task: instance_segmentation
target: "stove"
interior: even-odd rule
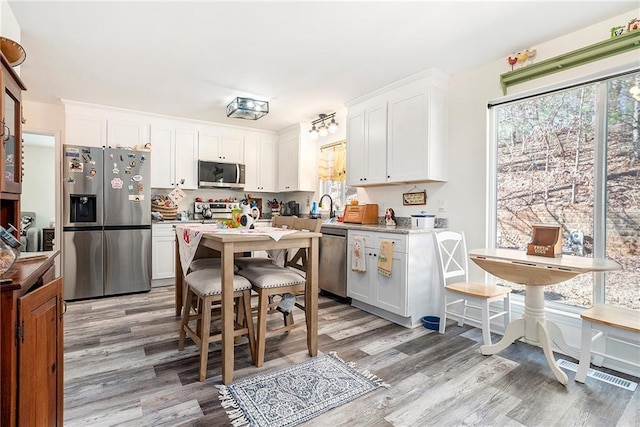
[[[211,210],[211,219],[232,219],[232,210],[241,208],[239,202],[194,202],[194,219],[199,220],[205,219],[204,214],[206,210]]]

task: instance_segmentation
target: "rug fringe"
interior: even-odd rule
[[[391,388],[390,384],[386,383],[380,378],[376,375],[367,370],[365,370],[360,373],[368,379],[375,383],[379,386],[387,388]],[[333,357],[352,368],[356,368],[356,362],[346,362],[338,356],[335,351],[332,351],[327,354]]]
[[[237,427],[246,426],[250,425],[248,419],[244,416],[243,412],[229,391],[228,387],[224,385],[218,385],[216,386],[219,390],[219,395],[218,397],[221,403],[221,405],[224,409],[231,408],[236,408],[226,411],[232,426]]]
[[[379,386],[387,388],[387,389],[391,387],[390,384],[389,384],[385,382],[380,378],[376,375],[367,370],[365,370],[360,373],[363,375],[368,379],[372,381],[378,385]]]

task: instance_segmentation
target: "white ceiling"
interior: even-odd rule
[[[513,53],[639,7],[637,1],[510,1],[494,2],[426,1],[416,2],[394,1],[316,2],[234,1],[140,1],[42,1],[8,0],[22,31],[21,42],[28,55],[21,68],[21,75],[28,88],[24,99],[48,103],[68,99],[189,118],[274,130],[278,130],[296,122],[314,120],[319,113],[329,113],[341,108],[344,102],[430,67],[454,74],[502,58]],[[225,107],[235,96],[248,96],[270,101],[270,113],[256,122],[226,118]]]

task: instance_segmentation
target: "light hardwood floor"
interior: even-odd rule
[[[308,422],[306,426],[448,426],[467,425],[494,426],[639,426],[640,392],[632,392],[589,378],[584,385],[573,381],[574,373],[568,371],[570,382],[565,388],[555,380],[539,348],[520,342],[493,356],[482,356],[479,351],[481,335],[478,329],[451,325],[444,335],[422,328],[406,329],[321,295],[319,302],[319,349],[321,353],[336,351],[343,360],[357,362],[357,369],[368,369],[392,386],[388,389],[381,388]],[[219,342],[210,346],[208,377],[202,384],[197,380],[198,353],[189,339],[184,351],[177,351],[179,319],[174,316],[173,287],[155,288],[149,293],[69,303],[64,322],[65,338],[65,390],[64,412],[65,426],[221,426],[230,424],[218,400],[216,385],[221,384]],[[304,330],[268,339],[264,367],[257,368],[251,364],[246,341],[236,347],[235,380],[280,368],[308,358]],[[637,382],[638,378],[612,373]]]

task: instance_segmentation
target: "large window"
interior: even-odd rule
[[[531,224],[543,223],[560,225],[563,231],[563,254],[590,257],[607,257],[615,260],[623,266],[621,271],[579,276],[569,281],[545,288],[545,299],[579,307],[589,307],[596,301],[640,309],[640,140],[639,129],[640,99],[633,98],[634,89],[640,80],[638,72],[492,107],[495,130],[495,247],[525,249],[531,238]],[[524,292],[523,287],[511,283],[516,292]]]

